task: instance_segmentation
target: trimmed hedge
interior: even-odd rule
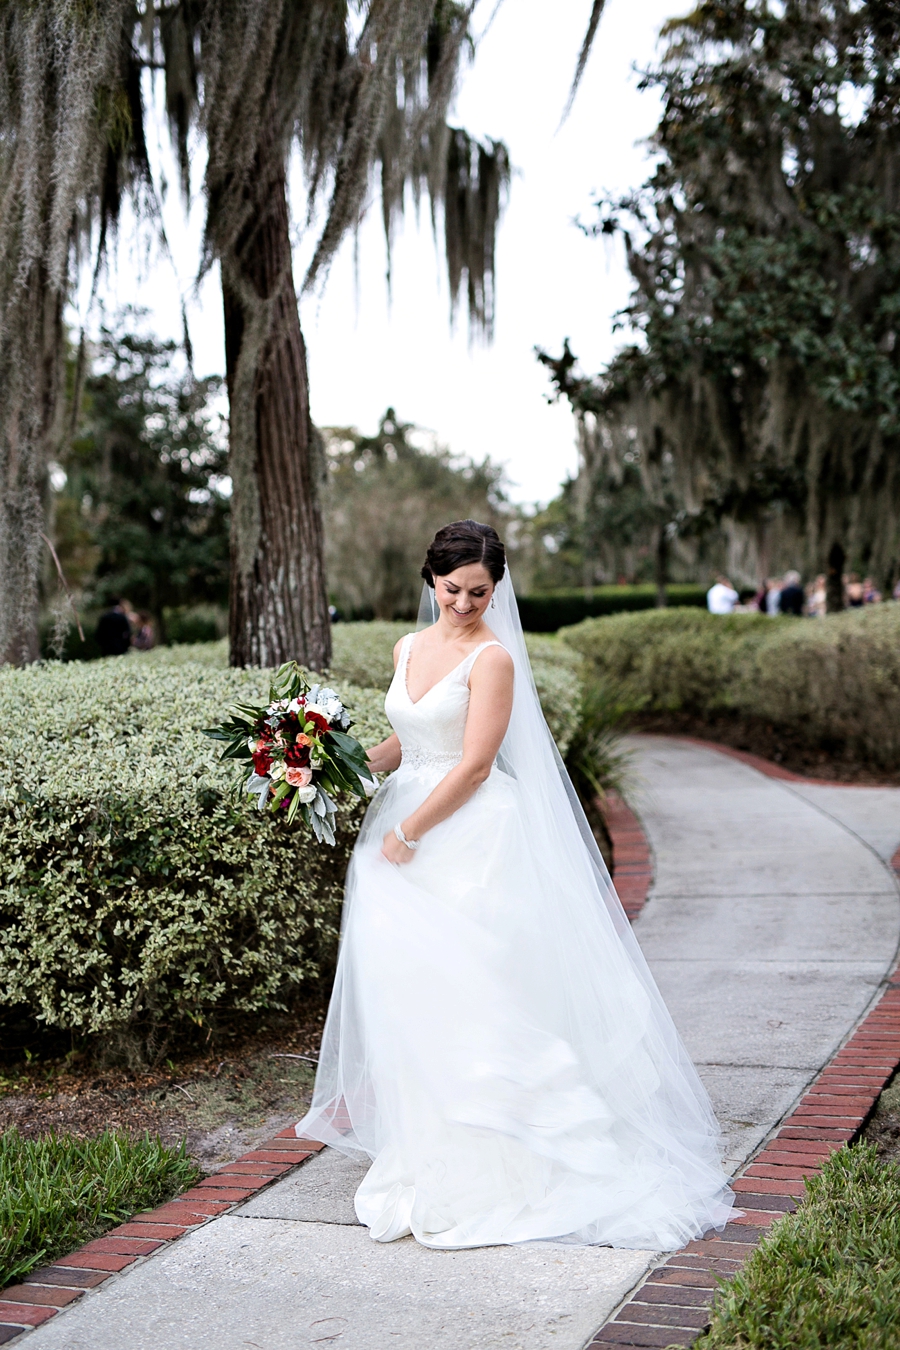
[[[657,590],[655,585],[607,585],[592,588],[588,597],[584,589],[563,589],[516,597],[523,627],[529,633],[552,633],[590,618],[618,613],[652,609],[656,607]],[[693,606],[706,607],[706,595],[708,587],[690,584],[673,584],[666,588],[669,606]]]
[[[217,747],[200,733],[238,701],[262,700],[267,692],[268,672],[228,670],[223,642],[89,662],[0,669],[0,1017],[29,1019],[101,1040],[110,1056],[142,1060],[161,1056],[174,1030],[188,1026],[212,1027],[225,1016],[289,1008],[300,987],[327,971],[334,958],[345,869],[364,809],[357,802],[340,804],[337,847],[318,848],[311,834],[264,816],[230,797],[235,768],[217,762]],[[341,626],[332,680],[355,715],[354,733],[372,745],[390,732],[383,711],[383,688],[390,675],[391,624]],[[577,726],[578,657],[554,641],[554,658],[539,663],[545,707],[564,747]],[[352,668],[357,683],[342,678]]]
[[[142,1057],[162,1054],[169,1028],[186,1023],[208,1025],[223,1013],[287,1007],[292,993],[330,958],[336,937],[344,869],[360,820],[358,806],[342,804],[338,847],[319,850],[307,834],[258,817],[246,804],[232,801],[233,767],[217,765],[215,745],[200,734],[236,701],[265,697],[267,678],[263,672],[235,672],[185,660],[167,664],[162,653],[0,672],[0,1007],[29,1015],[49,1026],[110,1038],[112,1048]],[[381,739],[387,730],[377,693],[342,687],[363,741]]]
[[[596,677],[611,689],[623,712],[688,712],[701,715],[727,710],[789,729],[807,744],[848,752],[861,760],[888,771],[900,769],[900,604],[887,603],[816,620],[748,614],[717,616],[695,609],[675,609],[589,620],[560,634],[561,640],[587,658]]]

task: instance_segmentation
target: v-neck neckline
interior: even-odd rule
[[[497,639],[490,639],[480,644],[464,657],[442,677],[433,684],[417,699],[413,701],[408,684],[408,665],[415,634],[411,634],[408,639],[403,664],[402,676],[404,692],[411,706],[416,707],[436,688],[444,682],[460,668],[469,658],[483,647],[490,644]]]

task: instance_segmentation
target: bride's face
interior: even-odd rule
[[[472,563],[459,568],[445,576],[435,577],[435,595],[443,618],[455,627],[469,627],[480,619],[489,605],[494,589],[494,583],[484,565],[480,563]]]

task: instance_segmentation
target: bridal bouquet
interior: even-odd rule
[[[334,690],[309,682],[295,661],[281,667],[270,690],[267,707],[236,706],[228,720],[203,734],[226,744],[221,758],[248,762],[249,772],[240,776],[246,792],[258,796],[258,810],[286,811],[289,824],[299,815],[314,830],[317,840],[333,845],[336,807],[331,794],[347,791],[364,798],[374,789],[374,778],[366,763],[366,752],[356,739],[347,734],[352,719]]]

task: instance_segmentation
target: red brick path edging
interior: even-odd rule
[[[608,792],[604,808],[607,826],[613,846],[613,879],[616,890],[628,918],[633,921],[641,911],[646,901],[653,875],[651,854],[648,840],[637,817],[617,792]]]
[[[191,1230],[230,1210],[306,1160],[323,1147],[322,1143],[297,1138],[292,1126],[155,1210],[142,1212],[95,1240],[46,1267],[33,1271],[20,1283],[0,1292],[0,1346],[42,1323],[111,1276]]]
[[[718,1280],[736,1273],[772,1224],[804,1200],[806,1177],[817,1174],[830,1153],[858,1139],[879,1095],[900,1065],[900,970],[898,966],[873,1008],[820,1074],[762,1149],[747,1163],[732,1184],[745,1214],[726,1225],[721,1234],[692,1242],[660,1263],[588,1344],[606,1350],[631,1350],[635,1347],[691,1346],[707,1328]],[[732,754],[773,777],[810,782],[750,755],[698,739],[692,742]],[[900,848],[890,862],[900,882]]]
[[[798,1105],[763,1148],[742,1171],[733,1184],[745,1214],[710,1239],[692,1242],[657,1266],[633,1296],[594,1337],[589,1345],[613,1350],[617,1347],[691,1345],[708,1325],[717,1278],[735,1274],[769,1226],[804,1199],[806,1177],[817,1174],[828,1155],[858,1137],[878,1097],[900,1062],[900,973],[895,973],[875,1007],[810,1087]]]

